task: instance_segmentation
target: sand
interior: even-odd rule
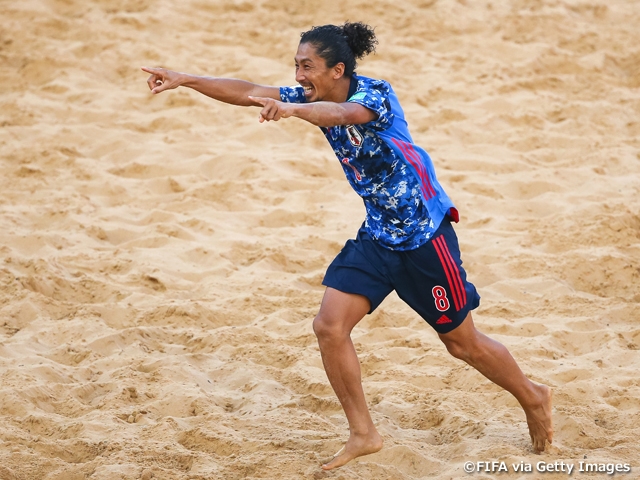
[[[510,464],[591,462],[632,465],[631,479],[640,475],[640,214],[640,2],[583,2],[575,0],[362,2],[281,0],[227,1],[22,0],[2,3],[0,38],[0,264],[0,479],[409,479],[496,478],[496,474],[469,476],[463,470],[464,461],[505,461],[511,470],[498,478],[566,479],[567,473],[517,473]],[[358,72],[391,81],[401,99],[416,141],[432,154],[440,179],[462,214],[457,228],[467,272],[483,298],[475,317],[478,328],[506,345],[529,377],[554,387],[555,445],[541,456],[532,452],[524,416],[515,399],[448,354],[434,332],[394,295],[356,327],[353,336],[362,364],[364,389],[386,448],[333,472],[322,474],[318,465],[347,440],[347,423],[325,376],[311,324],[323,294],[324,269],[363,220],[364,210],[319,130],[297,119],[260,125],[257,109],[226,106],[184,88],[152,97],[140,65],[157,65],[194,73],[243,78],[271,85],[294,85],[293,59],[300,32],[318,24],[343,22],[348,19],[374,24],[380,41],[377,53],[362,61]],[[573,477],[612,478],[604,473],[574,473]]]

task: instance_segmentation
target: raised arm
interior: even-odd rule
[[[280,96],[278,87],[265,86],[242,80],[237,79],[206,77],[177,72],[161,68],[142,67],[142,70],[150,74],[147,82],[152,93],[157,94],[167,90],[174,89],[180,86],[191,88],[211,98],[230,104],[242,106],[258,106],[261,104],[252,100],[248,96],[262,97],[279,100]]]

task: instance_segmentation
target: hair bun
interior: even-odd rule
[[[361,22],[350,23],[346,22],[343,26],[330,25],[314,26],[310,30],[301,33],[300,43],[309,43],[314,46],[318,56],[325,60],[327,67],[331,68],[341,61],[345,66],[344,75],[349,77],[354,73],[357,66],[357,60],[374,51],[377,40],[373,28]]]
[[[341,27],[344,36],[355,57],[359,59],[375,51],[375,46],[378,42],[372,27],[361,22],[355,22],[353,23],[347,22]]]

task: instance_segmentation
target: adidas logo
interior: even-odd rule
[[[445,315],[442,315],[436,322],[436,324],[441,324],[452,323],[452,320]]]

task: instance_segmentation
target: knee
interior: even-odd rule
[[[470,350],[466,344],[454,340],[450,340],[442,339],[443,342],[448,352],[454,357],[461,360],[466,361],[471,357]]]
[[[455,337],[440,336],[448,352],[454,357],[469,363],[483,354],[483,349],[482,342],[480,342],[476,332],[472,332],[472,334],[467,336]]]
[[[328,317],[321,312],[314,319],[312,324],[314,332],[319,341],[338,339],[344,337],[345,333],[340,322],[336,319]]]

